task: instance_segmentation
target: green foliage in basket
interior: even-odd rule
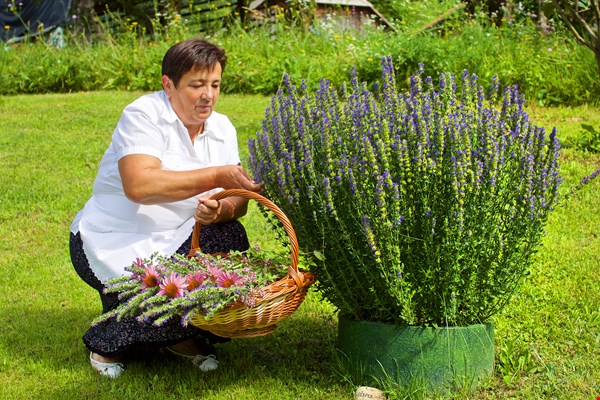
[[[431,77],[423,77],[423,65],[409,80],[408,92],[399,91],[391,58],[383,58],[382,81],[371,90],[352,73],[350,83],[336,90],[325,79],[314,93],[309,93],[303,83],[298,89],[286,76],[286,90],[279,90],[266,110],[262,131],[249,141],[250,163],[255,179],[264,183],[265,195],[278,204],[294,225],[301,246],[308,251],[322,250],[326,259],[313,267],[324,296],[350,318],[413,325],[464,325],[487,320],[504,307],[528,270],[542,237],[548,215],[556,204],[559,184],[559,142],[554,129],[550,134],[530,121],[516,85],[502,89],[496,76],[490,90],[483,89],[476,76],[465,71],[458,83],[450,73],[441,74],[437,85]]]
[[[282,278],[287,274],[286,260],[273,253],[254,248],[244,252],[232,252],[226,255],[211,255],[199,253],[190,258],[177,254],[170,256],[155,253],[146,259],[137,259],[126,269],[130,274],[107,281],[105,293],[119,293],[120,305],[113,310],[103,314],[93,321],[93,325],[115,316],[119,320],[124,317],[134,317],[141,321],[151,320],[156,325],[161,325],[173,318],[179,318],[184,326],[188,324],[191,317],[199,313],[208,319],[221,309],[235,302],[240,302],[249,307],[255,306],[256,298],[260,297],[264,288]]]

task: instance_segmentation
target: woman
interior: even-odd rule
[[[162,91],[143,96],[126,107],[113,133],[112,141],[101,161],[91,197],[76,217],[71,227],[70,246],[72,262],[81,278],[100,293],[104,313],[118,305],[116,294],[103,294],[104,282],[125,273],[124,268],[137,258],[145,258],[157,251],[167,254],[186,254],[190,250],[191,234],[195,220],[202,224],[200,246],[203,251],[209,253],[248,249],[248,242],[244,228],[237,220],[247,212],[247,199],[231,197],[218,201],[208,199],[217,190],[239,188],[258,192],[261,186],[253,181],[241,166],[235,129],[227,117],[214,111],[219,96],[222,76],[227,60],[224,49],[200,39],[190,39],[176,44],[167,51],[162,62]],[[164,348],[190,359],[203,370],[216,369],[217,363],[214,354],[207,354],[200,338],[211,338],[208,333],[192,327],[185,328],[177,321],[158,327],[129,318],[118,321],[111,319],[91,327],[82,338],[90,351],[90,363],[104,376],[115,377],[121,375],[123,354],[131,350]]]

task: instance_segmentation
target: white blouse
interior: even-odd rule
[[[83,241],[83,248],[91,268],[101,282],[124,275],[124,268],[132,263],[135,259],[149,257],[154,251],[172,255],[192,233],[194,221],[193,214],[197,205],[197,197],[205,197],[222,189],[218,188],[186,200],[154,205],[145,205],[132,202],[125,196],[118,168],[118,159],[130,154],[148,154],[161,160],[163,169],[177,171],[190,170],[213,166],[240,164],[236,131],[227,117],[214,111],[205,123],[204,131],[192,142],[187,130],[172,108],[164,90],[141,97],[126,107],[113,133],[112,141],[101,161],[91,197],[76,216],[71,226],[71,233],[79,232]]]

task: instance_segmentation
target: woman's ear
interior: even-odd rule
[[[174,85],[172,81],[168,76],[164,75],[163,75],[161,80],[163,88],[165,91],[165,92],[169,93],[174,89]]]

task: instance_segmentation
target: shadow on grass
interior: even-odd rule
[[[275,332],[266,336],[247,339],[237,339],[227,344],[220,345],[219,350],[226,362],[230,363],[232,367],[242,372],[254,366],[265,366],[269,368],[272,377],[281,376],[289,379],[290,373],[285,370],[291,367],[295,369],[294,375],[302,379],[312,379],[315,374],[320,378],[336,375],[335,368],[335,342],[337,338],[337,324],[330,318],[322,318],[304,315],[300,311],[280,324]]]
[[[335,361],[337,324],[331,315],[314,315],[300,310],[279,325],[275,332],[267,336],[234,340],[216,346],[220,365],[217,371],[204,373],[191,365],[190,361],[171,356],[163,356],[160,352],[138,353],[127,362],[125,375],[114,381],[100,376],[89,366],[89,354],[80,339],[93,317],[89,312],[52,301],[46,309],[30,309],[26,301],[17,300],[2,307],[3,358],[5,364],[0,366],[4,383],[23,386],[29,398],[73,399],[98,398],[169,398],[173,396],[189,398],[202,398],[208,396],[212,398],[304,398],[308,399],[327,398],[343,398],[349,391],[341,381]],[[4,394],[20,393],[15,387]]]

